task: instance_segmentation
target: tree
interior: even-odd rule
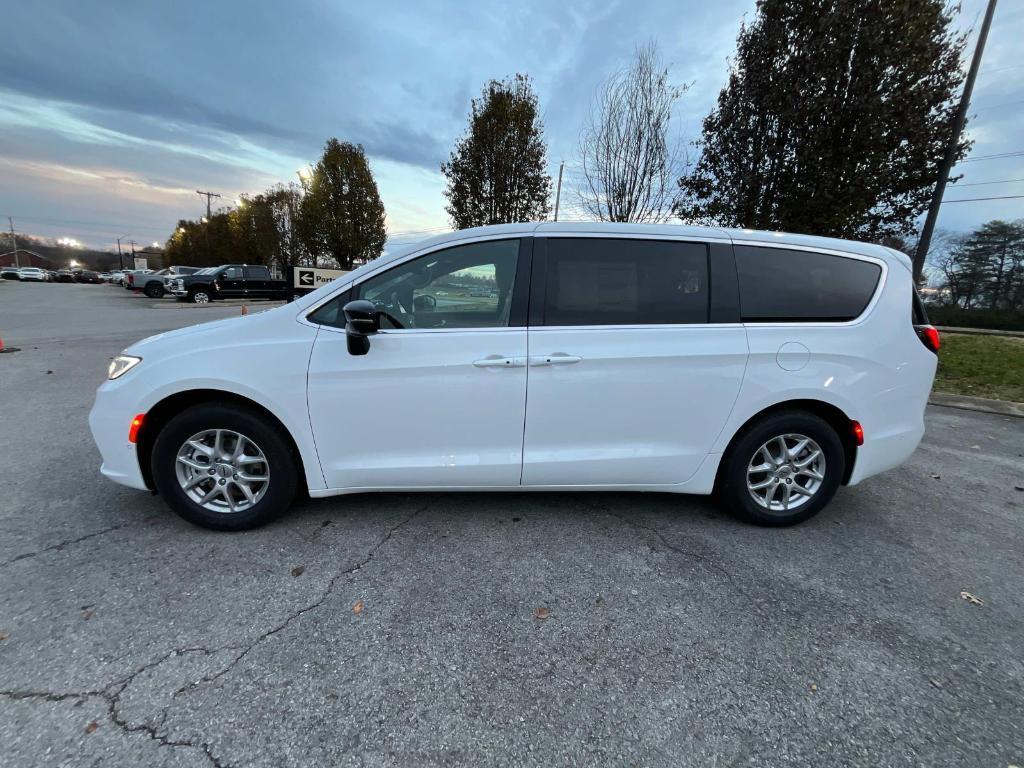
[[[538,220],[546,217],[549,209],[551,181],[546,172],[546,150],[536,97],[527,76],[516,74],[513,80],[492,80],[485,86],[479,99],[473,99],[467,134],[457,142],[448,162],[440,166],[447,179],[446,195],[449,201],[446,210],[454,227],[458,229],[484,225]]]
[[[341,269],[349,270],[380,255],[386,239],[384,207],[362,146],[331,138],[326,143],[322,157],[313,170],[300,206],[301,238],[314,266],[324,258],[331,259]]]
[[[583,181],[576,190],[581,206],[592,216],[603,221],[628,222],[660,222],[670,217],[676,193],[675,182],[679,174],[680,147],[671,131],[674,103],[688,87],[670,85],[668,69],[662,67],[656,46],[651,43],[637,49],[631,65],[614,73],[602,89],[580,138],[580,150]]]
[[[986,223],[969,234],[958,239],[938,260],[951,301],[965,309],[985,308],[995,310],[1019,311],[1024,309],[1024,221],[1010,222],[995,220]]]
[[[759,0],[754,24],[741,27],[729,80],[703,124],[700,159],[691,173],[679,180],[683,197],[676,210],[683,219],[707,223],[870,239],[912,232],[916,217],[926,208],[952,128],[956,95],[964,77],[960,63],[965,39],[950,27],[957,8],[938,0]],[[959,146],[959,157],[968,151],[968,141]]]

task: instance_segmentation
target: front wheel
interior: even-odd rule
[[[203,304],[211,302],[211,295],[206,289],[201,289],[190,292],[190,300],[192,303]]]
[[[152,452],[152,475],[158,492],[178,515],[196,525],[217,530],[243,530],[260,526],[287,510],[295,496],[297,484],[297,463],[287,440],[278,427],[256,413],[229,403],[207,403],[191,407],[175,416],[158,434]]]
[[[751,523],[767,526],[788,526],[807,520],[827,505],[838,489],[845,467],[844,450],[837,432],[824,420],[810,413],[799,411],[785,411],[768,416],[747,428],[734,443],[724,458],[717,491],[720,499],[735,515]]]
[[[144,292],[147,297],[156,299],[164,297],[165,289],[161,284],[151,283],[145,287]]]

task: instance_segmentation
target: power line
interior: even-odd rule
[[[959,162],[962,163],[973,162],[986,160],[1010,158],[1011,157],[1024,156],[1024,150],[1010,152],[978,156],[965,159]]]
[[[1024,198],[1024,195],[1011,195],[1009,196],[988,197],[968,198],[945,200],[942,203],[955,203],[964,202],[1011,199],[1019,199]]]
[[[982,182],[964,183],[957,182],[955,185],[956,188],[971,186],[989,185],[1024,182],[1024,178],[1017,179],[1012,179],[993,181]]]
[[[221,198],[221,194],[207,191],[196,190],[196,193],[201,196],[206,196],[207,217],[208,221],[211,217],[211,201],[212,197]]]

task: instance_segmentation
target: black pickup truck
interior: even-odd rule
[[[170,292],[180,300],[186,300],[196,303],[207,303],[216,299],[242,298],[247,299],[286,299],[288,295],[288,281],[273,278],[268,267],[261,265],[228,264],[215,267],[209,267],[193,274],[180,276],[171,283]]]

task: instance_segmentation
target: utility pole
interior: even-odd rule
[[[954,117],[953,127],[944,159],[939,171],[937,182],[918,244],[913,261],[914,280],[919,282],[923,275],[923,268],[946,186],[955,160],[956,152],[964,126],[971,96],[994,13],[997,0],[989,0],[963,90],[960,103]]]
[[[13,219],[9,216],[10,235],[12,243],[14,259],[14,265],[16,268],[20,267],[20,263],[18,253],[17,241],[13,223]]]
[[[206,200],[207,220],[211,219],[211,199],[214,197],[221,198],[221,194],[207,191],[203,191],[197,190],[196,192],[201,196],[205,196]]]
[[[123,271],[124,270],[122,249],[121,248],[121,240],[127,237],[127,235],[116,238],[117,242],[120,269]]]
[[[554,215],[554,221],[558,221],[559,208],[560,204],[560,192],[562,184],[562,180],[564,167],[564,160],[560,162],[558,179],[556,191],[556,201]]]

